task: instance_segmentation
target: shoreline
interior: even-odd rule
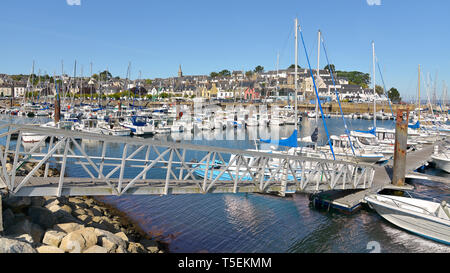
[[[140,225],[139,223],[135,221],[128,215],[124,212],[120,210],[116,207],[102,200],[103,196],[94,196],[85,198],[92,198],[96,202],[107,210],[110,211],[111,215],[119,217],[119,218],[123,225],[128,226],[130,230],[132,230],[141,236],[146,239],[155,241],[157,243],[159,250],[165,253],[170,253],[169,248],[169,243],[164,240],[164,238],[159,239],[153,236],[150,232],[146,232]]]
[[[3,215],[3,232],[0,232],[0,253],[168,253],[168,245],[154,238],[150,234],[145,232],[124,213],[110,205],[91,197],[17,197],[11,196],[2,199]]]
[[[1,197],[0,208],[0,253],[112,253],[167,253],[169,248],[168,244],[146,232],[126,214],[113,206],[102,201],[100,197],[89,196],[65,197],[22,197],[10,196],[4,191],[0,190]],[[21,175],[25,175],[37,165],[29,162],[23,165],[23,170],[20,170]],[[11,154],[6,159],[6,169],[11,170],[13,159]],[[59,170],[55,168],[49,168],[49,177],[59,176]],[[44,176],[44,165],[35,173],[39,176]],[[5,148],[0,145],[0,150]]]

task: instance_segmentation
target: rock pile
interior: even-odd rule
[[[126,253],[161,253],[166,251],[166,245],[155,240],[131,223],[125,215],[92,198],[82,197],[3,197],[1,206],[3,226],[3,231],[0,235],[0,253],[36,253]],[[16,172],[16,176],[26,176],[38,163],[25,161]],[[8,173],[13,167],[14,158],[13,154],[7,154],[5,166]],[[48,177],[59,176],[59,170],[55,168],[48,168]],[[32,176],[44,177],[45,165],[42,165]],[[4,152],[5,147],[0,144],[0,150]],[[23,156],[19,155],[19,160],[23,160]]]
[[[128,221],[117,215],[97,201],[92,198],[82,197],[10,197],[3,199],[3,224],[4,228],[3,237],[0,237],[0,253],[160,253],[164,252],[164,245],[138,230]]]

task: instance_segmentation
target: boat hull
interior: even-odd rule
[[[22,136],[22,141],[25,143],[32,143],[39,142],[43,139],[48,137],[47,136],[35,134],[33,133],[23,133]]]
[[[435,217],[429,216],[424,216],[419,213],[410,212],[409,210],[402,210],[379,201],[376,199],[369,196],[365,199],[375,211],[382,217],[393,224],[401,228],[423,237],[429,239],[445,244],[450,245],[450,221],[444,223]]]
[[[432,157],[434,163],[436,164],[436,168],[440,169],[448,173],[450,173],[450,157],[449,159],[445,158],[443,158],[435,156],[431,156],[431,159]]]

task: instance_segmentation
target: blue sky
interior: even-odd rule
[[[131,77],[137,79],[141,70],[143,78],[167,77],[176,76],[180,63],[185,75],[208,74],[213,71],[251,69],[260,64],[268,71],[276,68],[277,51],[280,55],[280,68],[285,68],[294,62],[293,24],[295,16],[299,18],[312,66],[316,68],[317,30],[322,30],[331,63],[335,63],[337,70],[355,70],[372,73],[372,54],[371,41],[375,40],[375,48],[387,87],[396,87],[404,98],[415,95],[417,86],[417,65],[421,64],[424,75],[430,74],[432,78],[438,73],[438,95],[444,80],[450,84],[449,53],[447,49],[450,42],[448,14],[450,10],[450,1],[444,0],[419,1],[411,0],[352,0],[290,1],[242,0],[212,1],[194,0],[190,1],[106,0],[81,0],[80,5],[69,5],[67,0],[16,0],[1,2],[0,72],[9,74],[30,73],[33,59],[36,63],[36,68],[48,74],[61,73],[61,59],[66,73],[73,74],[73,61],[77,60],[78,73],[88,74],[92,61],[94,73],[107,68],[116,76],[126,77],[128,62],[132,62]],[[306,66],[305,55],[300,43],[299,60],[302,67]],[[321,58],[320,68],[327,64],[325,58]],[[380,75],[376,74],[377,83],[381,85]],[[368,2],[377,3],[371,6]]]

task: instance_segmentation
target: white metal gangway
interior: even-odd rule
[[[166,142],[150,139],[111,136],[15,124],[0,125],[0,130],[8,130],[0,135],[0,139],[4,145],[1,154],[0,179],[10,194],[18,196],[63,196],[96,195],[151,194],[159,195],[203,193],[237,193],[242,192],[277,193],[283,196],[288,192],[314,192],[327,190],[364,189],[371,187],[375,171],[373,166],[369,164],[304,157],[279,153],[270,153],[246,150],[204,146],[177,142]],[[40,141],[32,144],[22,142],[22,136],[31,134],[44,136]],[[56,178],[48,175],[50,167],[59,169],[59,174]],[[23,165],[33,163],[33,168],[27,172],[23,172]],[[121,152],[114,155],[109,154],[111,145]],[[7,169],[8,157],[11,165]]]

